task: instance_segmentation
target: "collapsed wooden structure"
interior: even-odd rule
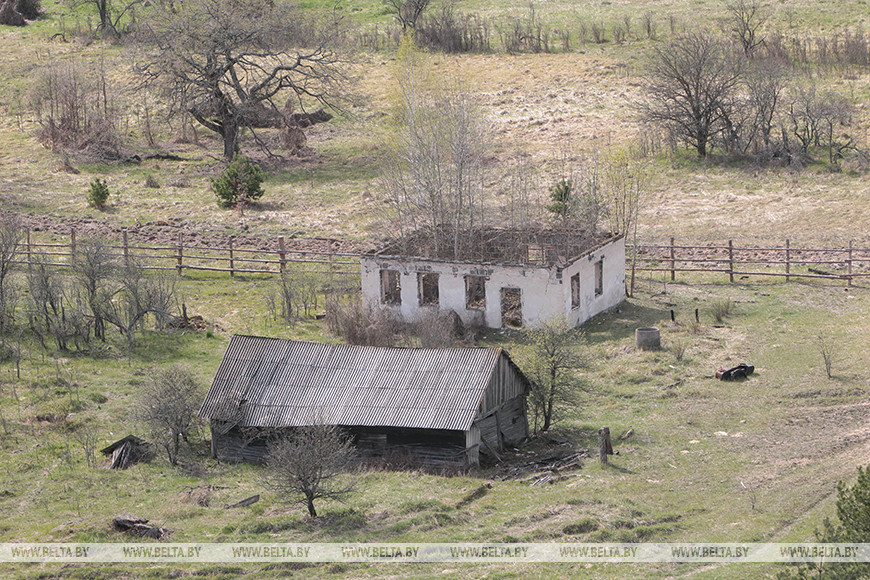
[[[130,434],[101,450],[101,453],[111,457],[110,469],[126,469],[132,465],[141,461],[149,461],[153,458],[154,454],[151,444],[140,438]]]
[[[515,445],[529,436],[525,402],[531,384],[502,348],[468,348],[426,349],[353,346],[236,335],[231,339],[199,414],[211,422],[212,457],[231,462],[264,460],[270,438],[300,427],[316,424],[339,425],[352,435],[361,456],[399,458],[428,467],[465,469],[479,464],[479,452],[494,454],[507,445]]]

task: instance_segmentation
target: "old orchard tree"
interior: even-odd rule
[[[190,0],[175,5],[175,10],[159,12],[143,29],[141,40],[147,48],[148,58],[138,66],[146,85],[160,85],[168,91],[175,112],[187,112],[203,126],[222,137],[224,158],[231,159],[238,150],[240,133],[243,129],[267,126],[286,127],[296,130],[318,120],[324,120],[324,114],[292,114],[294,100],[301,108],[306,104],[334,105],[341,92],[342,71],[340,58],[332,43],[337,23],[327,18],[316,23],[290,3],[274,3],[268,0]],[[284,98],[287,104],[280,108],[275,104]]]

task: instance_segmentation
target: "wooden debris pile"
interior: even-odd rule
[[[170,530],[161,527],[148,525],[148,520],[144,518],[127,513],[123,513],[112,519],[112,527],[117,531],[140,537],[143,537],[160,540],[166,537],[171,533]]]
[[[183,317],[185,316],[178,317],[174,317],[168,322],[168,327],[179,330],[205,330],[212,327],[206,322],[202,316],[198,315],[192,315],[194,316]]]
[[[233,504],[224,506],[224,509],[231,509],[245,507],[252,505],[260,500],[260,495],[256,494]]]
[[[527,483],[531,486],[537,486],[559,482],[576,476],[576,474],[567,474],[566,472],[582,469],[582,460],[589,457],[588,449],[576,449],[570,448],[543,455],[537,455],[531,452],[524,457],[518,456],[517,461],[505,466],[499,478],[503,480],[520,480]]]
[[[205,485],[203,486],[194,486],[186,488],[182,493],[182,501],[193,503],[202,507],[207,507],[210,505],[211,497],[214,491],[221,489],[230,489],[226,486]]]
[[[146,462],[151,460],[154,456],[154,452],[151,444],[131,434],[119,440],[107,447],[101,450],[102,454],[111,456],[110,469],[126,469],[132,465],[142,461]]]

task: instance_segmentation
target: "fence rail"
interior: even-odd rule
[[[738,246],[730,239],[726,245],[684,245],[675,243],[675,238],[671,237],[669,244],[640,244],[637,250],[636,271],[669,273],[671,281],[676,280],[677,273],[726,273],[732,283],[736,276],[764,276],[792,278],[828,279],[845,281],[847,286],[852,286],[853,279],[870,277],[870,248],[855,247],[851,241],[846,246],[838,248],[820,248],[793,246],[788,238],[782,246]]]
[[[185,270],[229,273],[232,277],[238,274],[279,274],[285,271],[289,264],[300,264],[302,269],[309,269],[337,274],[359,274],[359,254],[344,252],[316,251],[288,248],[282,235],[277,238],[277,250],[255,248],[235,247],[231,239],[227,245],[217,246],[198,245],[186,242],[183,234],[178,234],[174,246],[163,243],[138,245],[128,243],[127,231],[123,231],[121,243],[106,243],[104,247],[110,257],[126,265],[135,259],[144,269],[174,271],[182,276]],[[37,263],[58,267],[71,266],[83,250],[74,230],[70,233],[68,242],[46,241],[36,241],[29,230],[19,249],[17,263],[30,266]]]
[[[851,287],[853,280],[870,277],[870,248],[856,247],[851,241],[845,247],[833,248],[793,246],[788,238],[782,246],[739,246],[729,239],[726,244],[690,245],[676,243],[672,236],[669,244],[639,244],[635,270],[641,272],[663,272],[675,281],[678,274],[709,273],[724,274],[733,282],[736,276],[761,276],[778,277],[841,280]],[[104,245],[112,257],[125,264],[135,259],[145,269],[175,271],[182,276],[185,270],[241,274],[280,274],[291,264],[299,265],[300,269],[339,274],[358,274],[360,253],[338,252],[288,248],[283,235],[276,238],[277,249],[236,247],[232,239],[225,244],[212,246],[190,243],[179,233],[173,245],[162,242],[130,244],[125,230],[119,243],[113,241]],[[71,266],[82,249],[73,229],[67,241],[36,241],[28,230],[16,263],[27,265],[38,263],[57,267]]]

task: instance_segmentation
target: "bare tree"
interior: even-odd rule
[[[759,59],[755,58],[742,76],[748,114],[751,118],[749,128],[750,132],[744,140],[747,148],[756,145],[767,151],[771,148],[773,131],[777,124],[776,120],[782,100],[790,81],[790,77],[785,66],[777,60],[770,58]]]
[[[174,10],[156,15],[140,35],[149,56],[137,69],[143,76],[145,86],[160,84],[171,98],[174,111],[187,111],[203,126],[221,136],[224,156],[229,161],[239,149],[240,131],[261,125],[263,117],[276,118],[285,124],[295,123],[295,127],[308,126],[291,115],[289,119],[280,111],[276,100],[289,94],[303,108],[306,101],[334,107],[342,94],[344,74],[335,44],[337,21],[314,22],[291,4],[260,0],[241,2],[233,0],[190,0],[174,6]],[[306,124],[328,116],[310,115]]]
[[[530,406],[533,414],[533,428],[535,432],[548,430],[557,418],[559,404],[571,400],[579,386],[574,374],[575,370],[585,365],[584,360],[577,354],[576,347],[585,339],[581,330],[570,327],[566,320],[561,318],[554,318],[526,331],[527,346],[518,353],[521,368],[532,381]]]
[[[397,128],[386,152],[383,184],[389,202],[395,213],[397,231],[401,235],[416,229],[426,229],[432,236],[435,255],[458,258],[471,249],[472,241],[469,234],[482,224],[485,157],[488,144],[488,132],[470,94],[459,89],[449,90],[438,89],[432,83],[422,59],[407,41],[400,51],[400,70],[398,74],[398,95]]]
[[[73,269],[78,282],[84,293],[93,318],[93,327],[94,335],[97,339],[105,341],[105,320],[112,296],[116,293],[115,275],[119,266],[107,242],[101,238],[92,238],[80,243],[76,254]]]
[[[282,501],[305,504],[311,517],[317,517],[314,501],[320,499],[342,499],[353,491],[353,484],[343,476],[351,465],[353,454],[351,443],[345,438],[337,427],[318,424],[311,426],[298,428],[291,436],[277,440],[271,445],[268,453],[266,482],[280,497]]]
[[[123,0],[119,2],[110,0],[71,0],[69,3],[71,8],[85,7],[96,11],[99,19],[99,31],[101,35],[121,36],[121,23],[125,16],[132,15],[135,10],[139,5],[143,4],[143,0]]]
[[[616,149],[609,152],[604,159],[602,174],[603,205],[611,234],[623,234],[627,238],[631,238],[632,255],[631,280],[628,292],[629,296],[633,295],[638,243],[638,225],[641,206],[649,191],[653,176],[651,163],[637,149]]]
[[[175,289],[175,278],[165,274],[148,275],[140,265],[132,263],[121,270],[120,285],[106,305],[105,319],[120,330],[126,338],[129,357],[135,340],[135,331],[144,324],[147,315],[153,315],[158,327],[163,327],[170,317],[174,303]]]
[[[114,87],[107,77],[103,63],[98,66],[79,63],[59,63],[55,62],[44,68],[36,77],[30,91],[30,104],[37,116],[41,127],[37,135],[43,145],[54,150],[71,151],[88,154],[101,159],[117,159],[121,157],[122,142],[118,128],[120,114]]]
[[[730,33],[740,44],[746,57],[752,57],[757,49],[764,44],[764,38],[758,34],[768,18],[760,0],[734,0],[726,5],[728,16],[727,24]]]
[[[795,87],[792,92],[788,114],[790,133],[799,143],[799,155],[808,156],[812,147],[822,147],[827,153],[829,163],[836,165],[847,150],[856,148],[856,140],[850,130],[854,113],[854,105],[843,96],[833,91],[820,92],[814,83],[810,82]]]
[[[403,31],[412,30],[416,29],[418,19],[426,10],[432,0],[383,0],[387,13],[395,15],[402,27]]]
[[[99,433],[95,425],[91,423],[87,423],[78,427],[73,434],[73,438],[78,442],[84,453],[88,467],[92,467],[96,464],[95,457],[95,453],[99,440]]]
[[[177,465],[181,449],[181,443],[189,441],[196,431],[198,424],[197,412],[202,401],[199,385],[191,368],[181,365],[172,365],[155,370],[152,375],[134,410],[134,417],[143,422],[150,432],[150,437],[166,451],[168,459],[172,465]]]
[[[695,149],[700,157],[706,157],[711,138],[723,128],[722,121],[731,114],[733,99],[741,77],[742,59],[736,58],[726,42],[699,33],[681,35],[664,47],[656,48],[650,71],[647,77],[647,103],[641,106],[644,117],[651,122],[663,125],[679,139]]]
[[[20,245],[24,234],[24,230],[16,214],[3,214],[0,218],[0,330],[5,332],[14,316],[15,290],[12,285],[12,279],[10,275],[14,268],[20,249]]]

